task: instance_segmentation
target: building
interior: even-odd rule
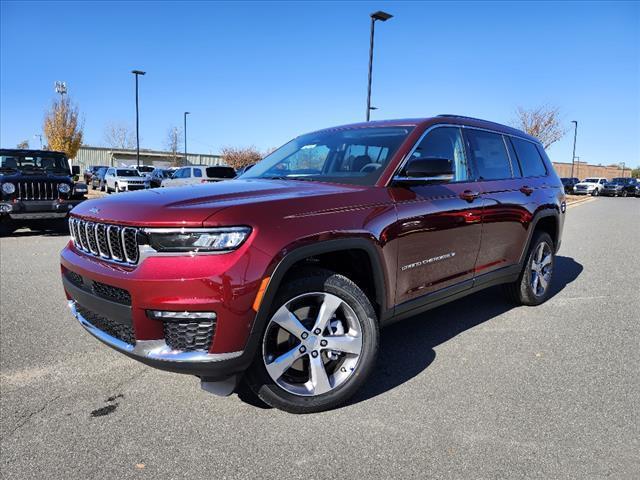
[[[104,147],[83,146],[79,150],[75,158],[70,160],[72,165],[79,165],[82,171],[90,166],[98,165],[109,166],[127,166],[136,165],[136,151],[129,149],[119,149]],[[140,149],[140,164],[160,167],[181,166],[186,164],[195,165],[226,165],[220,155],[187,153],[187,163],[184,162],[184,153],[178,153],[177,158],[175,163],[172,152]]]
[[[627,168],[623,169],[618,167],[610,166],[592,165],[585,162],[576,161],[573,166],[573,176],[582,179],[589,177],[601,177],[608,178],[631,177],[631,169]],[[571,177],[572,165],[571,163],[553,162],[553,165],[559,177]]]

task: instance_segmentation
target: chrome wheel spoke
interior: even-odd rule
[[[300,351],[299,347],[296,347],[285,353],[279,356],[269,364],[266,364],[266,368],[268,372],[273,379],[278,379],[303,355]]]
[[[315,324],[313,328],[314,331],[319,329],[322,333],[326,329],[327,325],[343,302],[339,297],[333,295],[329,295],[325,294],[321,305],[318,314]]]
[[[536,258],[536,263],[540,264],[542,260],[543,257],[545,244],[544,243],[540,243],[537,250],[535,258]]]
[[[341,352],[358,355],[361,351],[362,343],[361,337],[358,336],[342,335],[336,336],[326,336],[327,343],[326,349]]]
[[[311,356],[309,357],[310,361],[310,380],[314,395],[318,395],[329,391],[332,387],[321,356],[320,355],[316,357]]]
[[[548,285],[548,274],[539,274],[538,277],[540,286],[543,292],[545,291]]]
[[[544,268],[545,267],[551,264],[552,256],[551,254],[547,254],[542,260],[540,263],[540,266]]]
[[[533,290],[536,295],[537,295],[539,282],[540,275],[536,272],[533,273],[532,288]]]
[[[298,319],[285,305],[280,308],[273,316],[272,321],[276,323],[291,334],[298,338],[301,338],[303,332],[307,331],[305,327],[302,325]]]

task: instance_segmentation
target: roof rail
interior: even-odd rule
[[[487,120],[474,117],[467,116],[454,114],[440,114],[436,116],[439,117],[451,117],[465,119],[471,120],[475,120],[487,122]],[[490,123],[494,123],[496,122],[492,122]]]

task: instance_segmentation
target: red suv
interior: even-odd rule
[[[290,412],[312,412],[332,408],[347,400],[375,369],[380,327],[496,284],[505,284],[510,297],[519,304],[536,305],[547,300],[564,221],[565,201],[563,186],[540,143],[523,132],[495,123],[460,116],[448,115],[425,119],[372,122],[327,129],[301,136],[282,146],[237,179],[218,183],[141,192],[84,202],[73,210],[70,220],[71,241],[61,253],[62,279],[71,310],[84,328],[107,345],[139,361],[164,370],[198,375],[205,390],[229,395],[243,379],[264,402]]]

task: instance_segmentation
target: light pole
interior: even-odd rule
[[[368,85],[367,98],[366,121],[368,122],[370,119],[370,113],[372,109],[371,104],[371,96],[372,74],[373,55],[374,43],[374,39],[375,23],[377,19],[384,22],[393,17],[392,15],[383,11],[376,11],[370,15],[371,20],[370,35],[369,65],[368,72]]]
[[[42,138],[42,134],[36,134],[35,133],[34,138],[36,137],[39,138],[40,144],[40,148],[42,151],[43,145]]]
[[[131,70],[135,77],[135,93],[136,115],[136,153],[137,167],[139,168],[140,164],[140,160],[139,149],[140,151],[139,142],[139,112],[138,89],[138,75],[146,75],[146,72],[138,70]]]
[[[573,158],[576,159],[577,159],[577,167],[576,174],[579,179],[579,172],[580,160],[580,156],[577,156]]]
[[[622,178],[624,178],[625,169],[626,165],[625,162],[621,162],[622,168]]]
[[[55,92],[61,95],[61,99],[64,99],[64,95],[67,94],[67,89],[66,82],[62,81],[56,81],[54,84]]]
[[[577,130],[578,122],[574,120],[574,121],[570,122],[575,124],[574,135],[573,149],[572,162],[571,173],[571,177],[572,179],[574,174],[574,170],[575,154],[576,148]]]
[[[184,163],[186,166],[187,162],[187,115],[191,114],[189,112],[184,112]]]

